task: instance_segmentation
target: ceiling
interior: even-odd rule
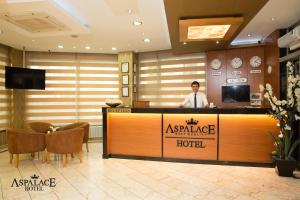
[[[234,44],[242,44],[257,43],[257,41],[261,41],[265,38],[271,33],[275,30],[289,27],[297,22],[300,22],[300,0],[269,0],[267,3],[259,12],[250,22],[240,33],[233,41]]]
[[[0,29],[3,32],[0,35],[0,43],[11,46],[18,49],[25,47],[27,51],[41,51],[72,52],[116,53],[123,51],[136,51],[138,52],[171,49],[163,1],[159,0],[90,0],[86,1],[82,0],[0,0]],[[43,32],[31,32],[17,26],[1,18],[2,13],[14,16],[31,13],[42,13],[54,18],[61,23],[68,27],[66,30]],[[133,26],[133,20],[142,20],[142,26]],[[144,42],[144,38],[150,38],[149,44]],[[113,46],[118,50],[111,50]],[[91,49],[85,49],[87,45]],[[57,46],[62,44],[63,48]]]
[[[130,51],[143,52],[170,49],[172,48],[174,53],[185,53],[227,48],[231,41],[218,43],[212,42],[191,42],[185,45],[179,42],[178,19],[183,18],[205,17],[244,16],[244,23],[233,36],[233,44],[244,44],[256,42],[263,39],[278,28],[285,28],[300,20],[300,0],[221,0],[85,0],[0,0],[0,43],[19,49],[25,49],[29,51],[81,52],[94,53],[117,53],[123,51]],[[39,19],[32,22],[27,19],[33,12],[35,16],[49,16],[54,19],[56,24],[63,24],[65,27],[50,31],[30,31],[7,21],[7,15],[16,21],[21,19],[23,24],[33,24],[35,28],[40,27],[41,23]],[[142,26],[133,26],[133,20],[142,20]],[[144,42],[144,38],[150,38],[149,44]],[[114,46],[118,50],[111,50]],[[64,48],[58,48],[60,44]],[[87,45],[91,49],[85,49]]]

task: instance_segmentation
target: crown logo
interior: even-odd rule
[[[190,120],[186,120],[186,124],[189,125],[197,125],[198,124],[198,120],[194,120],[192,117]]]
[[[35,174],[32,176],[31,175],[31,179],[38,179],[40,177]]]

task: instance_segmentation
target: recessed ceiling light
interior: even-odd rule
[[[145,38],[144,41],[146,43],[150,43],[150,39],[149,38]]]
[[[249,37],[251,37],[251,34],[246,35]]]
[[[86,46],[85,48],[86,50],[90,50],[92,48],[90,46]]]
[[[116,47],[112,47],[113,52],[114,51],[118,49]]]
[[[133,25],[138,26],[142,25],[142,21],[138,20],[134,20],[133,23]]]
[[[33,39],[30,41],[35,42],[35,40]]]
[[[130,9],[128,9],[128,13],[131,14],[132,12],[132,10]]]
[[[76,49],[76,46],[73,46],[73,49]]]
[[[62,49],[63,47],[63,45],[58,45],[58,48]]]
[[[221,42],[217,41],[216,40],[216,44],[219,44]]]
[[[276,21],[274,20],[277,18],[273,17],[271,19],[272,21]]]
[[[188,42],[183,42],[183,45],[186,45],[187,43]]]

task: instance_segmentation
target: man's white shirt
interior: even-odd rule
[[[197,92],[196,95],[196,102],[197,108],[201,108],[206,107],[204,106],[208,105],[208,103],[207,98],[205,94],[201,92]],[[189,94],[185,97],[185,99],[182,104],[185,106],[183,107],[189,107],[194,108],[194,104],[195,94],[194,92]]]

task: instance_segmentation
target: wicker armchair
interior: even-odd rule
[[[49,134],[46,135],[47,155],[47,162],[50,163],[50,153],[62,154],[63,158],[63,165],[65,168],[67,161],[67,154],[71,154],[76,153],[79,157],[81,163],[82,161],[82,148],[84,133],[84,129],[82,128],[76,128],[74,129],[67,130],[61,131],[57,131],[53,133]]]
[[[16,156],[16,167],[18,167],[19,163],[19,154],[31,153],[43,151],[43,162],[45,159],[45,150],[46,146],[45,139],[45,134],[41,133],[32,132],[32,131],[24,129],[8,129],[7,132],[7,137],[8,151],[10,154],[10,163],[12,163],[14,153]]]
[[[84,143],[86,143],[86,149],[88,153],[89,151],[88,141],[89,135],[89,125],[90,127],[89,123],[83,122],[76,122],[78,123],[74,123],[63,126],[58,128],[57,131],[68,130],[76,128],[83,128],[84,130],[83,144]]]
[[[53,125],[49,123],[45,122],[29,122],[31,123],[27,123],[25,126],[25,128],[31,130],[35,132],[42,133],[48,133],[46,132],[51,131],[51,128],[49,127],[53,127]]]

